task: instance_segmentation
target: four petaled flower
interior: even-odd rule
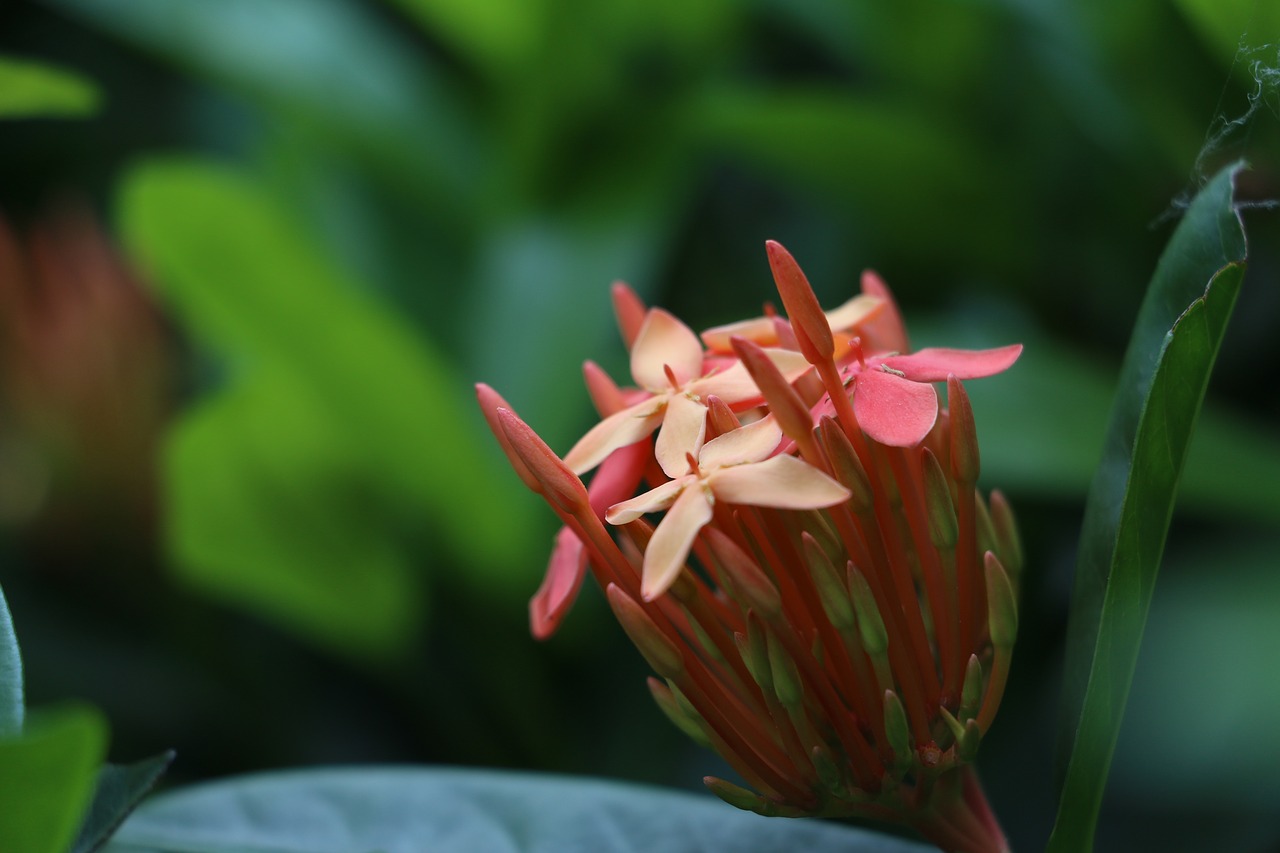
[[[654,454],[663,471],[672,478],[684,472],[686,453],[697,453],[704,441],[708,396],[715,395],[732,407],[761,399],[760,391],[741,363],[704,375],[704,353],[697,337],[684,323],[662,309],[650,309],[631,349],[631,372],[637,384],[652,396],[609,416],[581,438],[565,457],[566,464],[578,475],[594,468],[615,450],[639,441],[659,429]],[[793,379],[810,367],[799,353],[774,348],[769,355],[783,373]]]
[[[690,453],[687,458],[688,472],[633,499],[612,506],[605,515],[610,524],[623,525],[647,513],[668,510],[646,548],[642,573],[642,596],[649,601],[664,593],[682,570],[698,532],[712,520],[717,499],[727,503],[781,509],[819,509],[848,500],[849,491],[821,471],[790,455],[772,455],[784,436],[772,418],[766,418],[720,436],[703,445],[696,459]]]

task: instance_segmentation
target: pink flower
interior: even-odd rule
[[[578,474],[591,470],[616,449],[636,442],[659,430],[654,453],[659,464],[669,477],[683,473],[686,452],[696,453],[705,438],[706,399],[713,394],[732,406],[759,399],[760,391],[741,364],[704,374],[703,349],[694,332],[665,310],[650,309],[631,349],[631,371],[636,384],[651,396],[608,417],[582,437],[565,457],[566,464]],[[798,353],[773,349],[771,356],[786,373],[797,375],[808,367]]]

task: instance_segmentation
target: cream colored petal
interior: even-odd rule
[[[830,477],[796,457],[780,455],[761,462],[714,470],[706,479],[717,499],[730,503],[785,509],[813,509],[831,506],[849,499],[850,492]]]
[[[832,331],[847,331],[864,321],[871,319],[883,309],[886,303],[878,297],[866,294],[861,294],[825,314]]]
[[[631,369],[634,380],[641,386],[655,393],[672,388],[663,367],[669,366],[681,386],[701,376],[703,352],[699,339],[689,327],[665,310],[655,308],[649,311],[631,350]]]
[[[586,433],[564,457],[564,461],[574,473],[580,475],[597,466],[614,450],[634,443],[652,433],[662,421],[667,407],[667,397],[663,395],[645,400],[606,418]]]
[[[605,518],[609,523],[617,525],[625,524],[648,513],[666,510],[676,501],[682,490],[691,484],[698,482],[698,478],[690,475],[665,483],[646,493],[626,501],[613,505],[606,511]]]
[[[699,458],[700,467],[708,471],[717,468],[761,461],[769,456],[781,442],[783,433],[773,417],[767,417],[719,436],[705,445]]]
[[[700,530],[711,520],[713,513],[711,502],[701,484],[696,483],[684,490],[655,530],[645,552],[641,592],[645,600],[652,601],[668,589],[684,567],[690,550]]]
[[[654,453],[659,464],[668,477],[676,478],[690,471],[686,456],[691,453],[696,460],[702,448],[706,431],[707,407],[684,394],[673,394],[667,406],[665,416],[656,441]]]
[[[688,385],[686,390],[700,397],[715,395],[731,405],[761,397],[761,392],[745,366],[739,362],[722,371],[702,378]],[[794,381],[810,369],[810,365],[799,352],[778,348],[770,348],[763,350],[789,383]]]
[[[700,336],[706,347],[714,352],[734,353],[730,340],[735,335],[754,342],[763,347],[776,345],[778,341],[776,329],[773,318],[766,317],[757,318],[714,327],[703,331]]]

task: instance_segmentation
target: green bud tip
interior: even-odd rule
[[[997,649],[1011,649],[1016,639],[1017,629],[1017,612],[1016,597],[1008,576],[996,555],[988,550],[984,558],[985,575],[987,590],[989,617],[989,630],[992,643]]]

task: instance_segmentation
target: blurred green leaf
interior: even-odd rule
[[[880,97],[851,96],[847,91],[809,88],[771,90],[719,89],[710,91],[691,116],[694,136],[715,150],[727,152],[800,184],[864,215],[878,238],[905,240],[916,246],[922,233],[929,233],[931,251],[944,252],[953,247],[970,250],[979,232],[983,251],[999,252],[1016,250],[1001,237],[1013,229],[1000,227],[1009,211],[997,206],[975,207],[972,200],[1001,192],[993,185],[1000,180],[1000,170],[988,167],[983,149],[971,134],[931,109]],[[918,193],[903,193],[903,187],[927,188]]]
[[[129,814],[133,811],[168,768],[174,756],[171,751],[128,765],[107,764],[99,772],[93,800],[71,853],[93,853],[101,848]]]
[[[982,347],[1017,341],[1027,347],[1016,365],[996,380],[965,383],[978,420],[981,437],[983,484],[1013,493],[1071,501],[1087,492],[1091,475],[1101,457],[1109,410],[1115,391],[1115,372],[1076,349],[1026,326],[1012,332],[995,322],[965,318],[942,325],[912,324],[913,332],[925,326],[930,344]],[[1273,430],[1207,402],[1193,436],[1178,491],[1178,510],[1243,521],[1280,522],[1280,503],[1275,498],[1274,484],[1280,481],[1280,441]],[[1226,472],[1253,471],[1250,478],[1227,476]]]
[[[1064,700],[1064,753],[1068,759],[1058,815],[1048,849],[1055,852],[1090,849],[1109,766],[1130,685],[1187,448],[1213,364],[1243,276],[1244,232],[1233,204],[1233,181],[1238,165],[1221,172],[1192,203],[1161,258],[1134,328],[1108,433],[1106,454],[1099,468],[1087,503],[1069,625]]]
[[[97,87],[85,77],[46,64],[0,57],[0,119],[16,118],[80,117],[92,114],[99,107],[100,97]]]
[[[493,74],[507,74],[524,64],[538,48],[552,4],[538,0],[492,0],[476,3],[460,3],[453,0],[386,0],[416,19],[426,31],[451,43],[483,71]]]
[[[260,604],[270,601],[287,620],[320,626],[328,618],[359,631],[376,647],[403,628],[414,597],[405,587],[402,548],[409,532],[425,527],[462,559],[474,581],[507,580],[524,568],[533,506],[513,493],[492,490],[492,478],[506,476],[467,387],[456,378],[434,350],[330,265],[266,194],[235,172],[196,162],[170,161],[147,164],[131,173],[122,193],[123,224],[129,243],[165,301],[197,340],[221,356],[231,369],[234,398],[194,412],[174,433],[169,481],[179,516],[169,519],[174,549],[194,575]],[[361,613],[349,595],[356,585],[365,585],[360,603],[380,602],[382,611]],[[327,585],[344,572],[348,580],[296,599],[302,587]]]
[[[1276,801],[1275,756],[1280,755],[1280,729],[1274,723],[1276,707],[1280,707],[1280,681],[1275,676],[1275,656],[1268,652],[1280,648],[1280,573],[1276,573],[1280,537],[1223,539],[1169,553],[1154,601],[1116,755],[1109,794],[1118,803],[1134,805],[1149,812],[1172,807],[1235,814],[1246,810],[1273,817]],[[1178,712],[1193,695],[1194,715]]]
[[[293,630],[333,649],[364,658],[384,658],[407,646],[424,614],[424,592],[393,529],[369,502],[370,484],[353,445],[332,423],[324,405],[308,394],[305,383],[268,367],[196,407],[172,430],[164,457],[170,545],[181,577],[209,594],[259,609]]]
[[[727,806],[711,797],[583,778],[442,769],[370,768],[346,770],[317,770],[252,776],[196,787],[155,798],[139,808],[108,846],[107,853],[154,853],[179,850],[206,853],[241,853],[245,851],[376,850],[386,853],[505,851],[512,853],[619,853],[660,850],[666,853],[725,850],[759,853],[786,850],[835,850],[859,853],[925,853],[924,845],[830,822],[768,819]]]
[[[1270,45],[1271,56],[1267,57],[1274,65],[1276,58],[1274,40],[1280,36],[1280,4],[1260,2],[1256,0],[1176,0],[1175,4],[1208,44],[1224,62],[1230,62],[1238,58],[1248,45]],[[1247,74],[1250,70],[1246,61],[1239,70]]]
[[[120,0],[50,0],[61,9],[250,99],[260,107],[312,127],[326,144],[341,143],[364,155],[364,162],[399,189],[415,189],[421,198],[444,194],[456,206],[468,198],[467,189],[480,172],[479,146],[465,117],[420,52],[360,3],[347,0]]]
[[[22,735],[16,738],[0,738],[0,850],[27,853],[65,853],[74,839],[92,795],[95,780],[107,746],[107,724],[95,709],[84,707],[71,707],[32,715]]]
[[[22,660],[11,616],[3,591],[0,589],[0,738],[16,736],[22,732],[25,712]]]

